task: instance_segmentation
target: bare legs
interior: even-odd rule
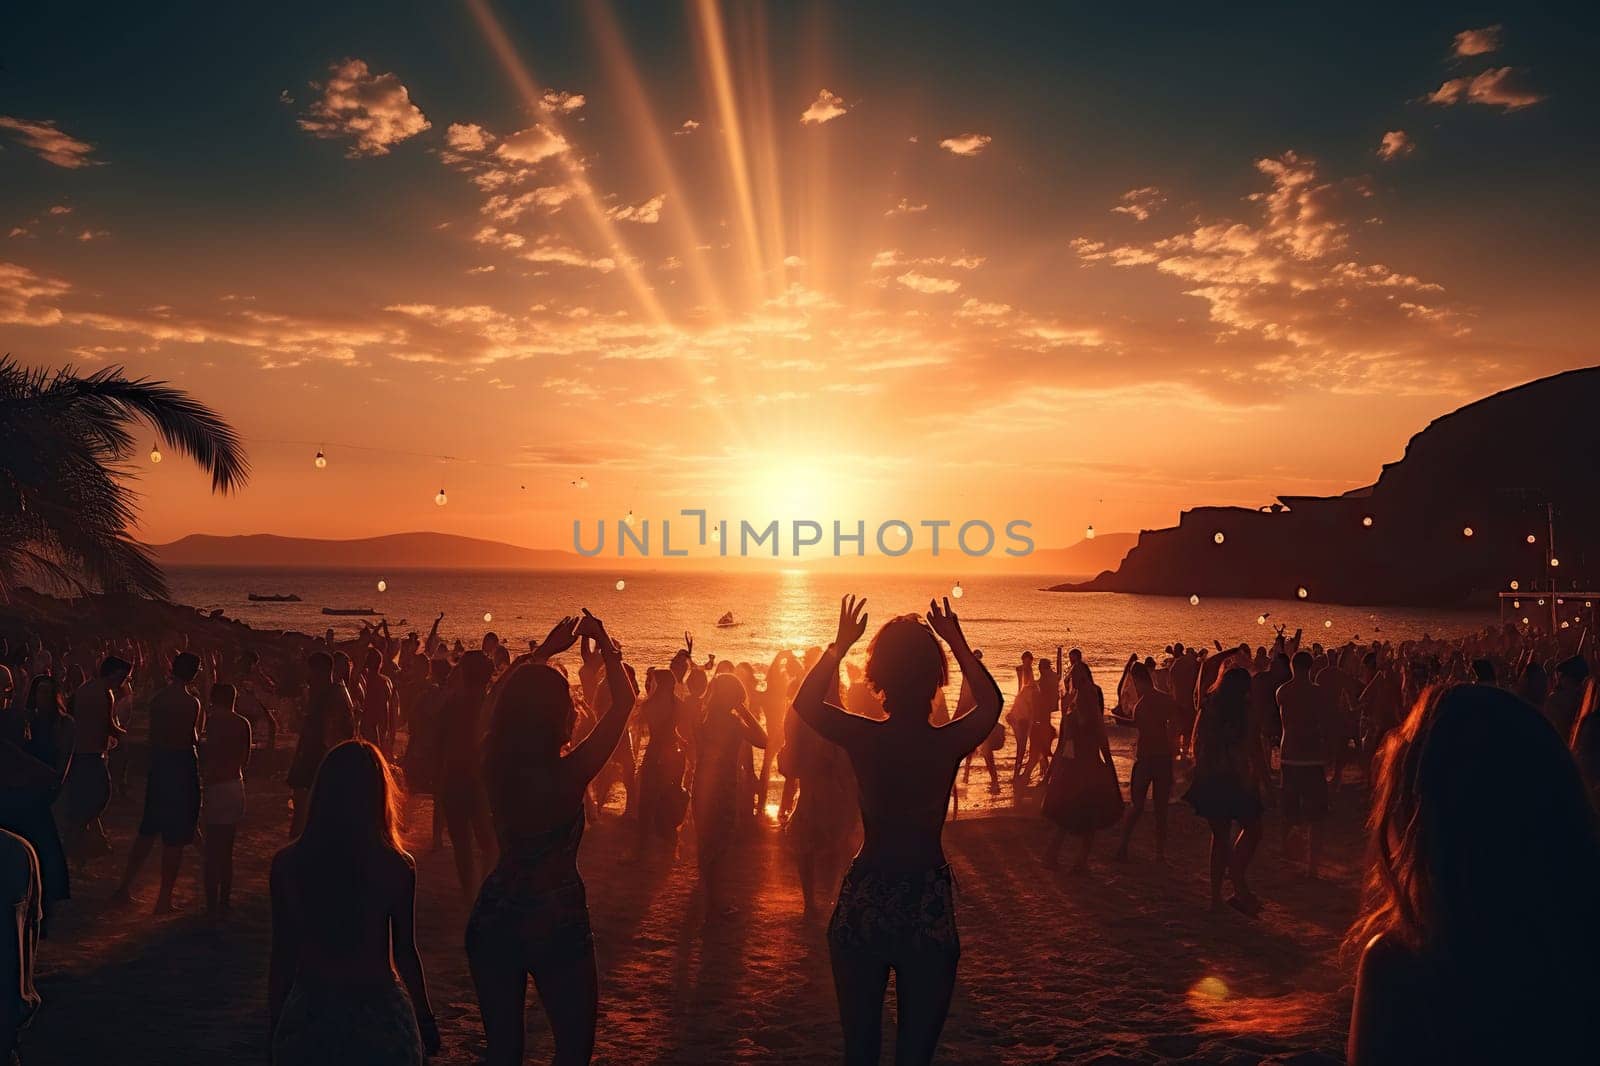
[[[204,881],[207,912],[214,915],[225,913],[229,910],[233,872],[233,852],[237,826],[229,825],[209,825],[204,840]]]
[[[459,881],[464,898],[471,900],[476,897],[480,882],[474,858],[474,843],[483,854],[485,872],[493,868],[498,857],[492,822],[483,795],[475,787],[456,791],[443,797],[444,817],[451,843]],[[442,798],[436,796],[436,804]]]
[[[1059,866],[1060,855],[1069,832],[1065,829],[1057,827],[1046,850],[1044,862],[1050,869]],[[1088,873],[1088,859],[1092,849],[1094,834],[1092,831],[1085,834],[1070,834],[1078,837],[1082,845],[1079,857],[1069,869],[1070,873],[1077,874]]]
[[[534,965],[531,971],[518,964],[484,957],[485,953],[469,951],[469,963],[481,1011],[488,1048],[486,1066],[521,1066],[524,1060],[526,980],[530,972],[550,1024],[555,1047],[554,1066],[586,1066],[592,1057],[598,1009],[598,979],[592,949],[585,957],[560,966]]]
[[[165,844],[163,848],[161,864],[161,879],[155,909],[156,914],[173,912],[172,893],[180,871],[184,845]],[[139,835],[135,840],[130,851],[128,862],[122,881],[112,896],[114,902],[126,903],[131,901],[131,889],[156,842],[156,836]]]
[[[932,1061],[948,1011],[955,981],[958,958],[932,953],[894,963],[867,953],[833,948],[831,960],[844,1037],[846,1066],[876,1066],[881,1056],[883,1000],[891,967],[895,971],[897,990],[896,1066],[922,1066]]]
[[[1210,819],[1212,838],[1210,854],[1211,904],[1213,909],[1220,909],[1223,904],[1222,885],[1225,877],[1232,881],[1235,897],[1242,909],[1257,906],[1256,898],[1248,887],[1247,870],[1261,839],[1261,823],[1258,817],[1241,824],[1236,836],[1230,819]]]

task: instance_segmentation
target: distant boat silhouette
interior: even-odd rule
[[[736,626],[739,624],[735,619],[731,611],[726,613],[717,620],[716,626],[720,628],[726,628]]]
[[[323,615],[336,616],[370,616],[379,613],[374,609],[369,607],[363,608],[336,608],[324,607],[320,610]]]
[[[296,594],[263,594],[249,593],[247,599],[252,602],[301,602],[301,598]]]

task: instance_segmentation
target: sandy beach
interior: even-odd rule
[[[944,841],[958,879],[962,970],[939,1061],[954,1063],[1244,1064],[1340,1062],[1350,1002],[1349,967],[1338,960],[1338,941],[1354,909],[1364,792],[1350,788],[1336,797],[1323,880],[1312,883],[1280,860],[1273,811],[1253,881],[1268,904],[1260,919],[1206,911],[1206,830],[1185,806],[1174,807],[1168,863],[1154,863],[1148,817],[1126,865],[1113,863],[1111,838],[1101,836],[1092,875],[1077,877],[1040,866],[1046,826],[1028,807],[968,812],[948,826]],[[840,1045],[822,921],[803,921],[799,891],[777,828],[761,824],[747,838],[737,881],[748,906],[731,924],[706,930],[697,913],[691,832],[675,864],[626,861],[633,834],[611,808],[591,828],[582,852],[598,946],[602,993],[597,1063],[836,1063]],[[106,905],[135,825],[143,779],[136,766],[132,794],[114,802],[107,820],[117,851],[79,877],[40,956],[39,988],[47,1000],[23,1047],[30,1065],[141,1061],[189,1064],[266,1061],[266,977],[270,924],[265,878],[270,855],[284,842],[289,797],[277,774],[256,773],[238,846],[235,912],[224,928],[212,929],[200,911],[198,854],[189,854],[177,897],[187,912],[159,920],[147,914],[156,871],[146,870],[142,906],[128,911]],[[461,941],[469,905],[459,897],[449,849],[431,847],[431,800],[416,796],[409,806],[407,841],[419,866],[418,936],[445,1045],[435,1063],[479,1062],[484,1042]],[[544,1019],[530,993],[529,1062],[547,1061],[551,1046]],[[892,1033],[892,992],[885,1031]]]

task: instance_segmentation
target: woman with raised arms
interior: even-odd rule
[[[960,951],[953,910],[954,882],[941,842],[949,795],[962,759],[987,737],[999,721],[1003,700],[998,685],[971,649],[948,602],[932,603],[924,621],[911,613],[888,620],[873,638],[867,654],[866,681],[882,699],[888,718],[874,721],[827,703],[827,694],[836,687],[840,662],[866,630],[865,600],[842,599],[836,637],[803,682],[793,706],[803,721],[848,754],[858,781],[864,841],[845,876],[828,933],[847,1064],[870,1064],[879,1061],[883,997],[891,969],[895,973],[898,992],[897,1062],[906,1066],[932,1061],[949,1007]],[[929,720],[933,695],[950,680],[941,638],[948,644],[977,701],[974,711],[937,728]]]

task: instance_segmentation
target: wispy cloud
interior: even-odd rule
[[[50,120],[31,121],[10,116],[0,116],[0,129],[9,130],[20,143],[46,161],[56,166],[68,169],[77,169],[100,164],[100,161],[89,158],[95,147],[62,131],[55,122]]]
[[[895,280],[903,287],[925,294],[946,294],[958,291],[962,287],[958,280],[929,276],[913,270],[898,275]]]
[[[557,131],[541,123],[532,127],[507,135],[495,150],[495,156],[516,163],[535,164],[570,151],[570,143]]]
[[[365,61],[351,58],[334,64],[325,83],[311,85],[321,92],[299,119],[299,127],[320,138],[348,139],[352,142],[347,154],[353,157],[386,155],[391,147],[431,128],[431,123],[411,100],[408,89],[394,73],[373,74]]]
[[[984,150],[991,142],[992,138],[988,135],[977,133],[967,133],[945,139],[940,141],[940,147],[954,154],[961,156],[975,156]]]
[[[1489,68],[1474,76],[1449,79],[1425,98],[1428,103],[1447,106],[1462,103],[1471,103],[1513,111],[1537,104],[1547,98],[1527,84],[1525,72],[1511,67]]]
[[[610,208],[606,213],[608,217],[616,220],[644,224],[655,224],[659,222],[662,209],[666,201],[666,194],[660,194],[636,205],[621,205]]]
[[[446,144],[453,150],[465,152],[484,152],[493,144],[493,137],[482,127],[476,124],[452,123],[446,130]]]
[[[1460,58],[1491,54],[1501,47],[1503,26],[1497,24],[1481,28],[1465,30],[1455,34],[1453,56]]]
[[[1404,130],[1392,130],[1384,134],[1376,151],[1379,158],[1385,161],[1391,161],[1397,158],[1409,155],[1415,150],[1415,144]]]
[[[547,90],[541,98],[540,105],[543,110],[553,113],[571,113],[582,109],[586,103],[586,98],[583,94],[564,91]]]
[[[802,114],[800,120],[802,125],[818,125],[826,123],[846,114],[849,108],[843,98],[824,88]]]
[[[913,203],[906,198],[902,197],[897,204],[885,212],[885,217],[893,217],[921,213],[929,209],[927,203]]]
[[[675,136],[686,136],[692,133],[700,127],[701,123],[693,119],[687,119],[673,132]]]
[[[1111,208],[1111,212],[1128,215],[1138,221],[1146,221],[1165,204],[1166,199],[1157,187],[1148,186],[1130,190],[1122,195],[1119,204]]]

